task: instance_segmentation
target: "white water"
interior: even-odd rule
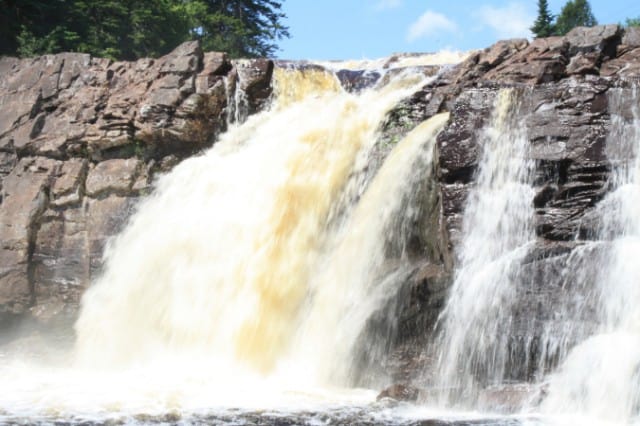
[[[507,375],[511,311],[516,295],[514,283],[523,257],[534,238],[532,201],[534,193],[531,183],[534,163],[527,159],[528,142],[519,123],[517,91],[503,90],[498,93],[490,121],[479,138],[482,151],[476,183],[468,197],[463,220],[463,234],[455,280],[446,305],[439,319],[440,335],[434,346],[438,350],[434,384],[442,391],[444,405],[461,405],[468,408],[475,406],[479,389],[490,385],[503,383]]]
[[[595,334],[571,350],[559,371],[550,378],[549,394],[542,407],[545,411],[551,413],[577,413],[590,418],[615,423],[640,423],[640,281],[640,98],[635,86],[630,100],[623,97],[629,95],[630,90],[612,89],[609,95],[610,108],[612,112],[612,125],[608,140],[608,157],[614,167],[611,179],[612,191],[598,206],[598,216],[601,222],[601,228],[597,237],[604,242],[592,242],[591,247],[606,247],[594,256],[589,250],[582,251],[589,256],[588,261],[597,263],[600,271],[593,294],[582,296],[594,298],[597,302],[596,317],[599,327]]]
[[[456,64],[465,60],[473,51],[464,52],[443,50],[435,53],[397,54],[390,57],[374,59],[349,60],[341,61],[314,61],[312,62],[322,66],[336,71],[345,69],[350,70],[360,70],[377,71],[400,68],[428,66],[435,65],[439,66],[449,64]]]
[[[386,112],[425,83],[422,74],[401,73],[386,85],[355,95],[343,92],[332,75],[310,71],[303,77],[298,71],[278,71],[278,100],[271,110],[250,118],[244,125],[233,128],[205,155],[187,160],[157,182],[155,192],[141,204],[128,226],[106,249],[104,275],[86,292],[77,324],[76,359],[54,368],[17,361],[0,366],[0,415],[65,417],[79,415],[102,418],[120,414],[194,412],[227,408],[314,407],[366,404],[374,400],[373,390],[344,389],[352,379],[350,356],[369,316],[385,298],[390,298],[407,263],[402,255],[391,269],[385,263],[385,245],[390,226],[399,218],[415,216],[416,211],[403,211],[403,201],[430,169],[432,143],[448,115],[439,115],[421,125],[399,142],[371,183],[363,182],[358,173],[367,163]]]

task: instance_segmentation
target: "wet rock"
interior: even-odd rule
[[[417,401],[420,395],[420,390],[416,388],[409,385],[403,384],[394,384],[381,391],[376,398],[378,401],[384,398],[389,398],[394,399],[400,401]]]
[[[380,80],[381,76],[379,72],[364,70],[346,70],[339,70],[336,75],[344,89],[350,92],[358,92],[362,90],[373,86]]]
[[[466,183],[470,181],[477,165],[480,146],[478,142],[477,130],[483,127],[492,109],[495,91],[484,89],[473,89],[464,92],[458,97],[454,106],[449,124],[445,128],[437,137],[437,155],[439,159],[438,166],[439,180],[448,183],[453,183],[457,182]]]
[[[245,59],[231,61],[238,75],[239,87],[246,95],[247,99],[248,113],[251,114],[265,107],[269,101],[272,91],[270,83],[273,73],[274,65],[273,61],[266,59]]]
[[[525,384],[517,385],[506,385],[484,389],[481,393],[479,399],[478,404],[482,409],[493,412],[502,412],[509,413],[518,412],[533,403],[540,400],[540,396],[542,391],[540,386]]]
[[[31,309],[31,315],[42,323],[48,323],[57,319],[67,317],[72,319],[79,306],[80,298],[91,278],[88,239],[90,232],[87,228],[87,217],[84,209],[79,206],[58,211],[49,211],[43,218],[37,237],[31,262],[33,266],[33,295],[35,300]],[[91,232],[100,231],[96,229]]]

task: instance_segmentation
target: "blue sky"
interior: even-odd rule
[[[537,13],[537,0],[479,0],[475,1],[447,0],[282,0],[284,11],[287,15],[286,23],[289,27],[292,38],[279,42],[281,50],[277,56],[284,59],[371,59],[388,56],[396,52],[430,52],[442,50],[467,50],[487,47],[499,39],[530,36],[529,29]],[[625,18],[640,16],[640,0],[591,0],[590,4],[597,20],[601,23],[623,22]],[[548,0],[551,13],[558,14],[566,0]]]

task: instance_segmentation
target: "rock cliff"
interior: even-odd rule
[[[0,330],[20,318],[31,317],[45,324],[74,317],[82,292],[100,269],[102,252],[108,238],[117,232],[131,213],[137,199],[148,192],[155,175],[169,170],[182,159],[210,146],[227,125],[261,109],[270,97],[273,62],[268,60],[229,60],[224,53],[203,52],[196,41],[181,45],[168,55],[158,59],[143,59],[136,62],[115,62],[73,52],[30,59],[0,58]]]
[[[428,364],[428,354],[418,349],[426,347],[436,319],[443,305],[456,261],[456,250],[462,231],[461,221],[467,196],[473,185],[482,147],[481,129],[490,118],[494,100],[500,88],[512,87],[519,92],[518,125],[522,127],[530,145],[528,155],[536,164],[534,209],[536,241],[514,283],[520,303],[510,308],[514,319],[510,327],[510,348],[514,363],[510,370],[514,380],[530,379],[543,352],[552,359],[542,335],[554,319],[554,311],[573,312],[572,324],[565,328],[571,331],[559,346],[569,347],[584,337],[592,325],[592,308],[589,304],[571,311],[572,292],[593,284],[597,263],[571,265],[573,251],[597,236],[596,204],[610,191],[611,171],[631,158],[616,138],[609,138],[614,113],[630,120],[634,91],[640,76],[640,30],[636,28],[621,29],[617,24],[590,28],[576,28],[565,36],[533,40],[505,40],[474,54],[463,63],[442,75],[403,105],[418,121],[438,111],[449,110],[452,118],[438,138],[436,153],[437,208],[424,218],[427,227],[439,226],[438,231],[430,230],[431,235],[438,235],[438,244],[424,244],[424,250],[435,247],[424,266],[416,270],[402,309],[399,339],[401,349],[394,360],[399,380],[408,380],[417,363]],[[617,105],[611,105],[614,98],[620,99]]]

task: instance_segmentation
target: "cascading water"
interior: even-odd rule
[[[514,283],[519,273],[521,262],[528,249],[528,244],[534,239],[532,198],[534,194],[531,184],[534,163],[527,159],[528,142],[519,123],[518,105],[520,98],[515,90],[501,90],[497,95],[491,120],[480,136],[482,153],[478,168],[477,184],[470,193],[463,219],[463,236],[455,279],[446,305],[439,320],[440,334],[434,346],[438,350],[435,371],[435,384],[443,397],[443,404],[474,406],[478,396],[478,390],[489,385],[502,383],[506,379],[509,350],[510,307],[516,298]]]
[[[632,90],[610,89],[609,100],[611,115],[611,130],[608,137],[607,156],[613,167],[610,183],[613,191],[597,206],[597,215],[600,222],[600,228],[594,242],[587,243],[587,249],[581,251],[588,262],[596,262],[599,271],[595,287],[582,297],[595,300],[595,321],[600,324],[594,334],[571,350],[558,372],[550,377],[549,392],[542,409],[550,413],[577,414],[590,418],[619,423],[638,422],[640,414],[640,309],[640,264],[637,257],[640,250],[640,99],[636,85]]]
[[[415,187],[430,174],[434,138],[449,116],[441,113],[422,124],[400,141],[376,174],[362,173],[376,145],[379,128],[390,108],[425,84],[424,74],[409,71],[395,74],[384,84],[356,95],[344,92],[332,74],[313,69],[304,71],[277,69],[276,103],[267,111],[230,130],[207,154],[186,160],[157,182],[156,189],[140,206],[124,231],[108,245],[105,254],[106,266],[102,277],[86,292],[78,322],[74,364],[51,370],[15,363],[2,368],[3,381],[0,385],[0,410],[25,415],[80,415],[92,413],[107,417],[121,413],[159,413],[206,410],[228,407],[266,407],[313,401],[315,405],[332,401],[371,402],[373,392],[326,390],[351,385],[355,379],[353,353],[362,342],[367,320],[394,292],[410,270],[411,262],[402,250],[391,260],[387,252],[390,231],[402,230],[417,214],[412,198]]]
[[[404,251],[391,260],[386,253],[388,237],[407,242],[406,230],[402,230],[402,220],[411,220],[418,213],[414,206],[406,205],[416,186],[429,175],[435,136],[449,118],[447,113],[435,116],[417,127],[392,151],[341,229],[329,238],[310,284],[309,306],[296,340],[293,359],[298,360],[303,371],[329,372],[334,381],[352,383],[357,366],[352,365],[349,358],[354,352],[357,340],[371,314],[388,300],[395,296],[399,284],[405,281],[412,268],[411,261]],[[368,341],[366,349],[369,353],[375,350],[375,342]],[[333,348],[327,354],[317,348]],[[388,193],[394,193],[393,199],[389,199]],[[286,368],[291,368],[290,361]]]
[[[215,367],[227,371],[245,365],[265,373],[273,371],[289,348],[297,323],[304,320],[303,302],[311,296],[313,309],[324,302],[325,321],[340,317],[337,303],[319,295],[308,295],[313,291],[314,263],[321,253],[332,205],[343,190],[356,161],[374,147],[376,131],[386,112],[399,100],[413,91],[421,79],[396,80],[379,91],[371,91],[359,97],[339,92],[329,96],[321,91],[285,109],[275,108],[273,113],[265,115],[241,148],[237,146],[239,138],[234,130],[207,155],[186,162],[159,182],[156,194],[146,201],[127,229],[122,233],[107,252],[107,267],[102,279],[87,292],[77,326],[79,358],[85,363],[102,361],[107,365],[185,353],[216,358]],[[336,285],[357,288],[364,279],[346,275],[331,278]],[[342,255],[352,267],[360,251],[352,249]],[[283,86],[284,102],[295,96],[289,88]],[[366,256],[380,259],[365,249]],[[238,131],[247,132],[247,125]]]
[[[105,272],[86,294],[78,322],[75,359],[50,368],[4,357],[0,370],[0,421],[67,422],[171,422],[192,415],[195,422],[250,424],[267,410],[290,423],[323,424],[352,422],[417,424],[414,416],[373,400],[377,392],[356,386],[379,389],[391,383],[383,362],[396,333],[398,294],[410,285],[412,274],[425,263],[416,262],[412,239],[417,227],[425,226],[421,190],[437,171],[431,166],[436,136],[449,119],[446,112],[419,124],[392,147],[381,146],[380,130],[391,109],[426,83],[425,70],[375,70],[377,86],[347,94],[335,75],[317,66],[275,69],[276,99],[270,110],[247,118],[247,106],[234,82],[229,84],[229,131],[204,155],[186,160],[156,183],[156,191],[141,204],[124,232],[107,245]],[[559,361],[562,366],[542,383],[544,401],[531,404],[543,423],[584,421],[637,422],[640,403],[640,320],[636,306],[640,299],[640,266],[633,255],[640,250],[640,110],[638,90],[634,88],[630,115],[628,90],[609,89],[609,105],[612,116],[608,157],[613,166],[611,192],[594,210],[601,227],[591,241],[576,241],[557,280],[577,283],[573,294],[556,303],[553,321],[524,329],[524,343],[513,341],[519,304],[527,295],[526,261],[534,242],[534,168],[522,110],[529,110],[527,91],[508,89],[497,92],[490,119],[476,136],[481,150],[475,182],[467,199],[452,288],[438,322],[427,379],[429,416],[448,421],[455,410],[485,409],[483,391],[511,383],[514,367],[538,345],[529,381],[544,380],[543,375]],[[492,414],[482,423],[477,412],[470,416],[480,424],[511,424],[538,420],[522,413],[512,418]],[[578,315],[594,317],[583,329],[567,321]],[[598,274],[580,268],[595,263]]]

